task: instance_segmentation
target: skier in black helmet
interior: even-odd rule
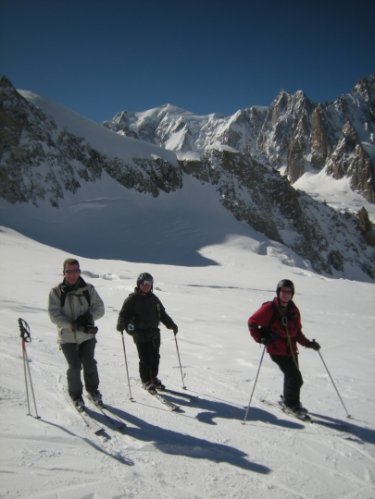
[[[315,350],[320,350],[320,345],[314,340],[310,341],[303,335],[300,313],[293,300],[295,289],[293,282],[287,279],[283,279],[277,283],[276,296],[273,301],[265,302],[248,320],[248,326],[250,333],[256,342],[264,344],[271,358],[279,367],[284,374],[283,403],[286,409],[293,411],[297,416],[307,412],[302,406],[300,400],[300,390],[303,383],[303,379],[299,368],[297,343]]]
[[[148,390],[162,389],[165,388],[158,376],[160,356],[159,352],[161,340],[159,325],[161,321],[168,329],[172,329],[175,335],[178,333],[178,327],[167,313],[159,298],[153,292],[153,278],[151,274],[147,273],[142,273],[138,276],[135,290],[125,300],[119,314],[117,325],[117,330],[122,333],[125,330],[132,336],[137,348],[139,359],[139,371],[141,380],[144,388]]]

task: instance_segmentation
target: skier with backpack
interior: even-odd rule
[[[139,373],[143,387],[148,391],[153,392],[157,389],[164,389],[165,387],[158,377],[160,354],[159,354],[161,339],[159,325],[161,321],[168,329],[172,329],[175,335],[178,333],[178,327],[167,313],[159,298],[153,292],[153,276],[146,272],[140,274],[137,279],[135,290],[125,300],[119,313],[117,324],[117,330],[123,334],[124,329],[132,337],[137,348],[139,359]]]
[[[287,279],[282,279],[277,285],[275,298],[271,301],[265,302],[248,320],[248,327],[251,335],[256,342],[264,344],[267,352],[283,373],[284,377],[283,394],[280,404],[283,409],[303,419],[308,411],[300,404],[300,392],[303,382],[302,374],[299,368],[297,343],[308,348],[319,350],[320,346],[316,341],[307,339],[302,332],[302,328],[300,312],[293,300],[295,289],[293,282]]]
[[[58,334],[58,342],[68,364],[67,377],[68,392],[77,410],[84,410],[84,401],[82,397],[83,386],[81,379],[81,371],[82,367],[85,387],[89,397],[94,403],[101,406],[103,404],[101,394],[99,390],[99,379],[96,360],[94,354],[97,341],[95,336],[98,330],[94,321],[102,317],[105,312],[104,303],[93,286],[82,279],[78,260],[70,257],[63,262],[63,282],[49,291],[48,310],[50,320],[57,326]]]

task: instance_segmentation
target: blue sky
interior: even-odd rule
[[[375,2],[371,0],[332,2],[319,0],[308,2],[289,0],[249,1],[241,0],[131,0],[0,0],[0,74],[5,74],[17,88],[30,90],[49,98],[97,122],[102,122],[122,110],[141,111],[169,103],[199,114],[218,113],[229,115],[240,109],[256,105],[269,106],[281,89],[292,93],[302,89],[314,102],[329,101],[349,91],[360,78],[375,72]]]

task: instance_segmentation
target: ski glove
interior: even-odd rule
[[[91,327],[94,325],[94,321],[92,316],[88,311],[86,314],[79,316],[74,322],[73,320],[73,325],[76,330],[82,330],[86,332],[89,326]]]
[[[320,347],[319,343],[314,340],[313,340],[306,346],[309,348],[311,348],[315,350],[316,351],[320,350],[321,347]]]
[[[271,332],[267,330],[262,328],[259,332],[260,332],[261,336],[260,335],[259,343],[261,343],[265,345],[270,344],[268,343],[272,342],[272,336]]]
[[[126,330],[129,335],[133,335],[135,331],[135,327],[133,323],[129,323],[126,328]]]
[[[176,325],[174,325],[172,329],[173,329],[174,336],[175,335],[177,335],[178,331],[178,326]]]
[[[120,319],[119,319],[116,326],[116,330],[121,333],[123,333],[124,329],[125,329],[125,325],[123,321]]]

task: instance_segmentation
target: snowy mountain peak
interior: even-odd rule
[[[177,152],[182,159],[182,152],[188,156],[196,152],[202,157],[212,149],[230,148],[240,153],[249,154],[264,164],[269,164],[287,176],[292,184],[306,173],[318,173],[337,158],[337,148],[348,129],[348,122],[356,135],[356,145],[362,152],[359,157],[354,147],[352,152],[346,159],[345,176],[349,179],[352,189],[359,192],[372,204],[375,200],[375,175],[374,171],[375,145],[374,141],[375,129],[375,76],[371,75],[360,81],[353,89],[352,93],[341,96],[335,102],[314,104],[303,91],[297,91],[294,95],[281,91],[269,108],[252,108],[238,111],[231,116],[221,116],[217,115],[199,116],[174,107],[170,110],[168,106],[154,109],[143,113],[121,113],[121,120],[116,116],[113,120],[105,122],[104,126],[120,134],[147,141]],[[329,168],[330,174],[338,180],[342,177]]]

